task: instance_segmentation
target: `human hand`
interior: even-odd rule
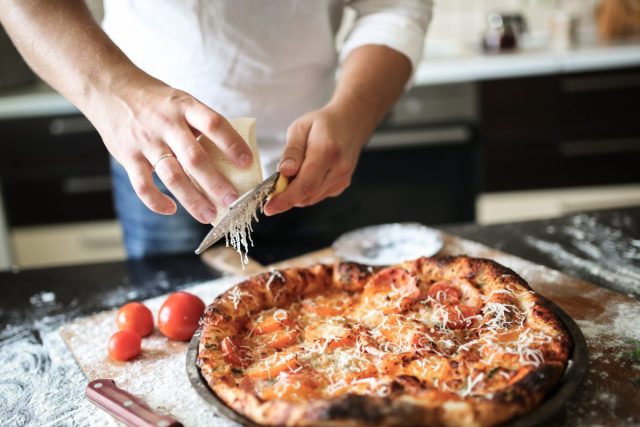
[[[238,197],[236,189],[216,168],[197,138],[202,133],[239,167],[249,167],[253,160],[250,149],[225,118],[183,91],[172,88],[154,79],[145,79],[141,82],[129,81],[117,85],[112,92],[113,96],[99,99],[103,103],[89,110],[87,114],[101,135],[108,150],[126,170],[136,194],[149,209],[157,213],[168,215],[176,212],[175,202],[156,187],[151,176],[155,166],[156,174],[182,206],[197,220],[203,223],[212,223],[217,214],[214,202],[227,207]],[[191,178],[196,181],[200,189],[194,184]]]
[[[315,204],[328,197],[338,196],[350,185],[360,152],[366,142],[370,132],[367,124],[363,123],[357,115],[357,110],[334,105],[328,105],[321,109],[305,114],[291,124],[287,133],[287,143],[278,170],[285,176],[294,178],[284,192],[271,198],[264,208],[265,215],[274,215],[296,207],[302,207]]]

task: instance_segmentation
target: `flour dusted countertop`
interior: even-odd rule
[[[119,306],[131,299],[143,300],[216,279],[219,274],[206,268],[197,257],[186,254],[150,260],[108,263],[36,270],[0,274],[0,419],[3,425],[56,425],[75,426],[100,425],[110,421],[90,404],[82,394],[87,381],[56,330],[69,321]],[[615,292],[594,288],[578,296],[572,308],[584,305],[590,315],[577,319],[591,347],[590,370],[585,381],[585,388],[575,397],[585,404],[570,407],[550,424],[589,425],[640,425],[640,415],[633,399],[640,389],[640,365],[626,358],[632,346],[626,340],[639,339],[637,322],[640,317],[640,300],[628,294],[640,294],[640,290],[632,285],[640,270],[640,207],[629,209],[578,214],[558,219],[484,227],[475,225],[442,227],[448,232],[471,239],[606,287],[614,288],[625,282],[625,293],[618,293],[611,303],[601,304],[602,297]],[[264,265],[317,249],[300,241],[254,248],[251,255]],[[549,270],[542,267],[525,268],[513,265],[525,277],[538,277]],[[620,386],[636,391],[620,396],[610,391]],[[628,414],[620,419],[611,419],[618,413]],[[593,350],[598,343],[604,343],[604,349]],[[549,275],[550,280],[560,279]]]

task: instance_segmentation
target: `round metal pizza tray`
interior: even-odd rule
[[[564,375],[555,391],[550,394],[548,398],[537,407],[528,413],[510,421],[502,426],[506,427],[531,427],[539,425],[558,412],[578,389],[587,370],[588,360],[588,350],[585,339],[580,329],[570,316],[556,305],[546,300],[561,321],[571,337],[573,345]],[[228,406],[209,388],[196,363],[201,330],[199,328],[190,341],[186,357],[186,369],[189,380],[196,391],[206,402],[214,406],[217,411],[231,420],[245,426],[256,427],[264,427],[236,412]]]

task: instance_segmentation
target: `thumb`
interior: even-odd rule
[[[311,123],[305,120],[299,119],[289,126],[287,133],[287,142],[280,162],[277,169],[285,176],[290,177],[295,176],[298,172],[304,160],[308,136],[311,128]]]

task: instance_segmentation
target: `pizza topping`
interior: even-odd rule
[[[514,323],[521,327],[526,317],[525,313],[513,304],[507,304],[496,302],[487,302],[482,309],[482,313],[485,319],[484,326],[492,330],[507,329]]]
[[[299,333],[297,330],[293,330],[289,329],[291,330],[280,331],[273,334],[268,343],[268,346],[275,349],[282,349],[296,342],[299,335]]]
[[[299,367],[298,361],[296,355],[291,353],[284,355],[281,353],[276,353],[259,361],[245,370],[246,375],[254,379],[272,379],[282,372],[287,370],[292,371]]]
[[[252,294],[242,291],[241,288],[238,286],[232,288],[229,294],[229,297],[232,303],[235,310],[237,310],[241,302],[243,297],[246,296],[250,298],[254,298]]]
[[[315,398],[319,397],[318,386],[320,385],[310,370],[294,372],[284,370],[280,372],[273,380],[261,387],[259,394],[262,399],[279,399],[291,401]]]
[[[294,295],[284,283],[284,275],[275,269],[270,276],[261,276],[260,283],[278,293],[278,298],[267,298],[264,303],[273,305],[254,314],[238,316],[238,329],[222,334],[218,324],[209,326],[209,330],[223,338],[210,348],[207,357],[223,356],[218,358],[235,375],[223,378],[252,394],[264,403],[268,401],[307,402],[350,394],[387,397],[407,396],[432,402],[471,401],[481,396],[486,399],[520,381],[548,360],[562,360],[557,354],[562,332],[552,328],[546,329],[527,317],[540,307],[527,294],[528,290],[517,283],[487,282],[488,278],[466,274],[460,278],[450,279],[452,273],[437,274],[415,267],[390,267],[377,272],[355,265],[337,267],[322,277],[333,277],[333,285],[313,283],[306,287],[296,284]],[[226,294],[236,309],[250,288],[237,287]],[[320,280],[304,271],[285,272],[289,280]],[[350,283],[346,284],[342,280],[349,276]]]
[[[259,335],[281,330],[295,326],[295,321],[290,317],[288,312],[282,309],[274,309],[262,313],[259,317],[247,324],[247,328],[250,335],[256,334]]]
[[[227,363],[235,367],[245,368],[247,361],[247,357],[246,352],[241,351],[241,349],[233,342],[231,338],[226,337],[221,341],[220,345],[224,359]]]
[[[352,305],[353,299],[347,294],[336,296],[328,296],[320,295],[313,298],[308,298],[302,301],[302,305],[305,310],[320,316],[340,316]]]
[[[435,283],[428,289],[427,296],[422,302],[432,307],[432,311],[430,315],[430,323],[440,330],[469,328],[474,321],[480,319],[478,315],[482,308],[482,297],[478,290],[469,282],[464,280],[452,281],[441,280]]]
[[[370,307],[379,307],[384,314],[395,313],[400,313],[409,308],[409,306],[419,299],[420,291],[417,285],[417,279],[409,273],[406,269],[395,267],[390,267],[379,272],[370,279],[366,284],[362,295],[364,304]]]
[[[469,377],[467,378],[467,382],[464,388],[458,393],[461,397],[465,397],[472,394],[473,390],[479,383],[483,381],[485,374],[481,373],[474,377]]]
[[[273,270],[270,270],[270,275],[265,285],[265,286],[269,292],[271,292],[271,288],[270,287],[273,282],[276,278],[280,280],[281,283],[285,282],[285,278],[281,273],[281,272],[275,269],[271,269]]]

